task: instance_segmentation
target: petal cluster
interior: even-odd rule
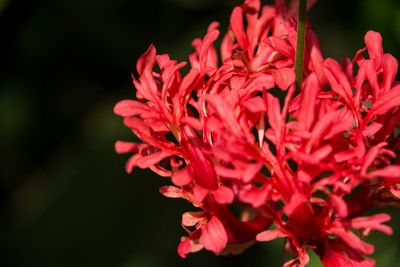
[[[298,1],[292,1],[289,5],[277,0],[274,5],[261,6],[260,0],[246,0],[243,4],[234,8],[230,18],[230,24],[218,50],[214,45],[220,34],[216,21],[210,25],[204,38],[192,41],[195,51],[189,55],[189,70],[181,71],[187,63],[171,60],[167,54],[158,55],[153,45],[137,61],[137,77],[132,78],[136,89],[136,100],[122,100],[116,104],[114,111],[142,142],[138,143],[118,141],[115,146],[117,152],[133,154],[126,163],[126,172],[131,172],[135,167],[148,168],[161,176],[170,178],[171,185],[161,187],[159,192],[168,197],[185,199],[193,204],[195,210],[182,214],[182,226],[187,232],[178,246],[178,253],[181,257],[204,248],[218,254],[239,253],[258,241],[268,241],[285,237],[285,247],[294,257],[283,266],[304,266],[309,262],[308,249],[315,250],[325,266],[375,266],[375,261],[366,256],[373,253],[374,247],[362,239],[374,230],[391,235],[393,230],[385,224],[391,217],[384,213],[364,215],[370,207],[397,206],[400,196],[400,160],[396,155],[400,148],[400,84],[395,80],[398,64],[396,59],[383,51],[381,34],[370,30],[365,36],[365,47],[359,50],[352,59],[346,58],[341,64],[330,58],[323,58],[317,37],[307,25],[302,87],[295,88],[294,64],[296,51],[296,13]]]

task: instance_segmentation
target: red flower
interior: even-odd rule
[[[221,47],[222,65],[218,65],[218,53],[213,44],[219,36],[218,23],[211,23],[204,38],[193,41],[195,52],[189,55],[190,69],[183,75],[180,70],[185,64],[172,60],[166,55],[157,55],[153,45],[139,58],[137,65],[138,79],[134,78],[137,100],[123,100],[115,105],[114,112],[124,118],[124,123],[143,143],[135,143],[118,141],[115,148],[118,153],[133,153],[126,166],[128,173],[135,167],[148,168],[162,176],[170,177],[173,185],[160,188],[160,192],[168,197],[187,199],[198,211],[183,213],[182,225],[189,235],[182,238],[177,250],[181,257],[204,248],[218,254],[239,253],[257,241],[270,241],[277,238],[286,238],[286,249],[295,256],[283,266],[305,266],[309,260],[307,249],[314,249],[325,266],[374,266],[374,261],[364,256],[373,253],[374,247],[361,239],[375,229],[389,235],[393,232],[385,223],[390,220],[390,216],[384,213],[366,216],[362,213],[373,206],[398,205],[400,194],[400,162],[395,153],[400,149],[400,85],[395,79],[397,71],[397,60],[389,54],[384,54],[380,33],[369,31],[365,37],[366,47],[358,51],[353,59],[345,59],[343,66],[332,59],[323,59],[317,38],[311,29],[307,28],[302,89],[296,91],[294,86],[295,30],[296,20],[292,17],[296,12],[298,1],[292,1],[289,6],[278,0],[274,6],[261,6],[259,0],[248,0],[233,10],[228,31],[223,39]],[[231,210],[239,207],[241,211],[237,216]],[[359,70],[354,73],[355,63]]]

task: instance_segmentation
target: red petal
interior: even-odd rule
[[[267,102],[268,116],[268,120],[270,124],[272,129],[276,132],[279,132],[281,129],[282,117],[281,113],[279,100],[278,98],[271,95],[272,94],[267,94]]]
[[[341,266],[352,267],[375,267],[375,262],[373,259],[365,258],[361,254],[349,247],[339,239],[330,239],[320,246],[316,248],[316,252],[319,256],[324,266],[331,267],[337,267]]]
[[[199,186],[194,186],[193,191],[193,196],[195,201],[201,203],[207,195],[209,191],[209,190],[203,188]]]
[[[346,243],[348,246],[362,254],[372,254],[374,251],[374,246],[371,245],[363,241],[357,236],[353,233],[349,231],[342,229],[335,228],[328,231],[330,234],[334,234],[335,235]]]
[[[300,161],[300,163],[311,164],[317,164],[319,163],[327,157],[332,151],[332,146],[328,144],[319,148],[312,153],[310,154],[293,151],[291,154],[294,158]]]
[[[202,187],[206,189],[212,190],[216,190],[219,185],[217,176],[212,161],[207,157],[202,150],[201,144],[199,139],[193,131],[192,129],[185,125],[182,134],[182,142],[186,148],[187,156],[187,160],[189,161],[192,172],[195,174],[195,179],[198,184]]]
[[[256,96],[245,101],[242,105],[246,107],[250,112],[257,113],[265,112],[266,110],[265,102],[264,101],[261,97],[257,96]]]
[[[201,211],[199,212],[185,212],[182,216],[182,223],[183,225],[188,227],[195,226],[200,222],[205,220],[206,218],[204,217],[205,213]]]
[[[191,233],[189,237],[182,237],[181,240],[180,244],[178,246],[177,251],[180,257],[181,256],[182,258],[186,258],[187,254],[191,253],[192,252],[196,252],[202,249],[203,247],[198,241],[197,239],[199,235],[200,231],[201,230],[195,230],[195,231]]]
[[[326,68],[325,74],[331,86],[331,89],[335,92],[342,97],[349,106],[353,106],[353,101],[351,87],[349,82],[342,68],[337,61],[334,60],[330,58],[326,59],[324,64]]]
[[[172,155],[168,152],[160,151],[148,155],[139,157],[136,162],[136,165],[141,168],[144,169],[154,165],[158,163],[163,159]]]
[[[185,117],[183,118],[182,119],[182,124],[186,124],[193,128],[193,129],[198,130],[203,130],[203,124],[199,119],[192,117]]]
[[[295,80],[295,74],[293,70],[289,68],[281,68],[279,69],[273,69],[270,71],[273,76],[278,87],[282,89],[282,90],[286,90],[290,87],[289,86],[293,84]]]
[[[248,91],[248,93],[257,92],[263,92],[268,89],[273,88],[275,85],[274,79],[272,75],[270,75],[263,73],[258,76],[250,81],[246,86],[246,91]],[[248,82],[248,81],[249,80],[245,81]]]
[[[271,185],[268,184],[264,184],[261,188],[253,187],[249,189],[244,189],[240,191],[239,195],[239,199],[244,202],[247,203],[251,204],[253,207],[257,208],[265,204],[268,197],[270,196],[272,189]]]
[[[203,68],[210,67],[216,67],[216,62],[208,62],[210,61],[214,61],[208,59],[212,58],[210,54],[212,47],[212,43],[217,39],[219,35],[219,31],[215,29],[213,29],[207,33],[203,40],[200,51],[199,56],[200,63]]]
[[[208,95],[206,99],[212,106],[216,111],[220,118],[224,119],[225,120],[227,125],[229,125],[231,131],[237,136],[241,136],[242,134],[242,129],[235,115],[234,109],[231,104],[230,106],[227,101],[227,100],[222,98],[222,96],[216,95]]]
[[[335,208],[337,213],[340,217],[344,218],[348,216],[348,208],[346,203],[342,198],[332,194],[331,196],[331,200],[333,205]]]
[[[226,246],[228,241],[228,237],[224,227],[220,220],[215,216],[213,216],[209,222],[203,227],[201,228],[202,230],[201,236],[200,236],[199,240],[204,246],[207,250],[210,250],[217,254],[219,254]]]
[[[119,141],[118,140],[115,144],[115,150],[118,154],[122,154],[129,153],[137,152],[139,144],[131,142]]]
[[[217,202],[221,204],[229,204],[233,202],[234,198],[234,194],[231,188],[227,187],[228,186],[221,185],[216,191],[212,191],[212,194]]]
[[[131,117],[125,117],[123,121],[125,125],[129,128],[131,128],[134,132],[140,139],[148,144],[162,149],[162,150],[167,151],[172,154],[177,153],[175,154],[180,154],[179,150],[176,148],[175,144],[169,141],[165,141],[161,140],[158,137],[154,136],[153,132],[146,123],[142,120],[137,118]]]
[[[294,58],[295,51],[294,50],[290,43],[288,42],[284,39],[280,37],[275,36],[271,36],[266,39],[266,43],[282,56],[283,56],[286,58]]]
[[[383,55],[382,40],[380,33],[373,31],[368,31],[365,36],[364,40],[368,50],[369,55],[371,59],[382,56]]]
[[[215,168],[215,169],[218,174],[219,175],[225,178],[240,179],[242,178],[242,172],[235,169],[229,168],[221,165],[217,165]]]
[[[370,118],[374,115],[378,115],[383,114],[387,112],[392,108],[400,106],[400,85],[397,85],[390,90],[376,101],[371,108],[367,116],[369,118]]]
[[[376,214],[371,216],[359,217],[355,218],[351,220],[351,227],[357,229],[367,229],[367,230],[371,229],[380,231],[388,235],[392,235],[393,231],[391,227],[381,224],[388,221],[391,219],[390,215],[383,213],[379,214]]]
[[[199,72],[195,69],[191,69],[186,75],[181,82],[178,90],[177,99],[176,101],[181,101],[185,100],[183,98],[190,93],[193,88],[191,88],[191,87],[196,80],[196,79],[198,76]]]
[[[366,129],[362,131],[363,136],[371,136],[375,134],[377,132],[382,128],[383,124],[378,122],[374,122],[369,125],[369,126],[365,128]]]
[[[267,230],[260,233],[256,235],[256,240],[262,242],[266,242],[271,241],[278,238],[286,237],[288,235],[282,232],[278,229],[274,229],[272,230]]]
[[[307,199],[306,196],[300,193],[295,193],[290,199],[290,200],[284,207],[284,211],[289,217],[296,209],[296,208],[305,203],[306,203]]]
[[[234,45],[234,41],[232,35],[232,31],[228,31],[224,38],[223,39],[221,45],[221,57],[224,63],[227,59],[228,60],[231,58]]]
[[[314,120],[316,106],[315,106],[317,94],[320,89],[319,84],[317,78],[315,74],[310,74],[304,82],[302,94],[302,99],[298,117],[299,125],[301,130],[309,130],[311,127]]]
[[[365,175],[370,165],[374,162],[380,151],[382,147],[386,146],[388,144],[384,142],[382,142],[369,149],[363,161],[363,163],[360,171],[362,175]]]
[[[309,152],[314,145],[319,143],[324,136],[329,129],[332,124],[332,122],[335,118],[337,116],[337,112],[331,112],[322,116],[317,122],[314,127],[312,131],[311,136],[306,145],[306,151]]]
[[[230,24],[231,28],[234,33],[237,40],[237,41],[242,49],[245,50],[248,48],[248,41],[247,36],[245,32],[243,21],[243,16],[241,7],[235,7],[231,15],[230,20]]]
[[[185,168],[174,173],[172,177],[172,181],[175,185],[182,186],[189,184],[192,180],[192,175],[188,167]]]
[[[398,67],[398,63],[396,58],[389,54],[386,54],[382,56],[383,79],[382,88],[384,92],[388,92],[391,87],[397,73]]]
[[[191,248],[190,239],[188,238],[184,238],[179,244],[177,250],[179,256],[183,258],[186,258],[187,254],[189,254],[191,252]]]
[[[154,46],[154,45],[151,44],[146,52],[138,59],[136,67],[139,74],[139,75],[143,75],[142,74],[146,68],[151,70],[155,63],[156,54],[156,50]]]
[[[315,71],[318,77],[319,83],[322,85],[326,84],[326,80],[325,73],[323,65],[324,60],[322,55],[321,53],[321,49],[319,45],[318,40],[316,36],[313,32],[309,31],[311,32],[307,32],[307,38],[306,42],[310,44],[310,59],[311,59],[310,63],[312,63],[312,67],[311,70]]]
[[[249,164],[246,168],[243,174],[243,176],[242,178],[245,183],[249,183],[259,172],[263,165],[263,162],[259,162],[254,164]]]
[[[377,98],[380,94],[381,96],[381,91],[380,87],[378,83],[378,79],[377,75],[376,64],[371,60],[367,60],[365,64],[366,68],[367,75],[368,81],[372,89],[374,97]]]
[[[125,169],[127,173],[131,173],[133,170],[137,165],[137,163],[136,163],[138,159],[139,158],[141,157],[140,154],[134,154],[134,155],[130,157],[127,161],[125,165]]]
[[[167,197],[174,198],[183,198],[183,190],[180,188],[173,186],[163,186],[159,188],[159,192],[163,195]]]
[[[114,109],[114,113],[122,117],[128,117],[142,114],[143,113],[148,112],[150,111],[149,107],[138,101],[132,100],[122,100],[115,105]]]
[[[376,170],[371,172],[366,175],[367,178],[373,178],[377,177],[390,178],[398,178],[400,181],[400,166],[390,165],[392,166],[387,166],[381,169]]]

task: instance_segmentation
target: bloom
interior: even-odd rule
[[[183,74],[181,69],[185,64],[170,59],[168,55],[158,55],[154,46],[150,46],[137,62],[138,78],[133,78],[136,89],[136,100],[122,100],[116,104],[114,111],[143,143],[117,141],[116,148],[117,153],[133,153],[125,166],[129,173],[134,167],[149,168],[163,177],[170,177],[172,185],[161,187],[160,192],[167,197],[184,198],[198,210],[182,214],[182,225],[189,235],[182,238],[177,251],[181,257],[204,248],[218,254],[239,253],[257,241],[270,241],[277,238],[286,238],[286,248],[294,257],[283,266],[304,266],[310,261],[306,249],[314,249],[325,266],[374,266],[374,260],[367,257],[375,248],[361,239],[374,230],[391,235],[393,230],[384,223],[391,219],[385,212],[367,216],[362,213],[373,206],[393,205],[400,197],[400,163],[395,152],[399,150],[400,84],[395,80],[398,64],[394,57],[383,52],[380,33],[369,31],[365,36],[365,48],[360,49],[352,59],[345,59],[342,65],[333,59],[324,59],[316,36],[308,26],[303,74],[304,82],[300,88],[295,88],[294,60],[296,52],[296,21],[294,16],[298,2],[293,0],[289,5],[277,0],[274,6],[262,6],[258,0],[246,0],[243,5],[234,8],[227,33],[223,38],[220,50],[221,64],[214,43],[219,36],[218,23],[212,23],[203,39],[193,40],[195,51],[189,56],[190,70]]]

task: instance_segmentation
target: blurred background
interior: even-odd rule
[[[282,242],[256,245],[240,256],[218,257],[207,251],[191,255],[184,261],[176,255],[176,247],[183,232],[180,226],[181,213],[193,209],[182,200],[164,198],[158,192],[158,187],[169,183],[166,179],[157,176],[148,171],[137,170],[130,176],[124,172],[125,156],[116,155],[113,149],[114,140],[135,140],[112,111],[114,104],[119,100],[135,96],[130,76],[135,70],[136,59],[153,42],[160,53],[170,53],[172,57],[181,60],[192,50],[190,43],[194,37],[203,36],[209,23],[216,20],[221,22],[222,30],[226,27],[232,7],[241,1],[201,0],[148,0],[144,1],[122,0],[0,0],[0,153],[0,266],[9,267],[91,267],[106,267],[221,266],[280,266],[282,262]],[[395,0],[320,1],[310,12],[314,28],[319,36],[324,55],[336,58],[353,55],[357,49],[363,46],[363,37],[366,30],[373,29],[383,34],[385,51],[400,57],[400,2]],[[390,211],[395,216],[391,224],[395,229],[395,236],[390,238],[375,232],[371,238],[376,246],[377,266],[395,266],[399,259],[400,216],[394,211]],[[321,266],[317,259],[309,266]]]

